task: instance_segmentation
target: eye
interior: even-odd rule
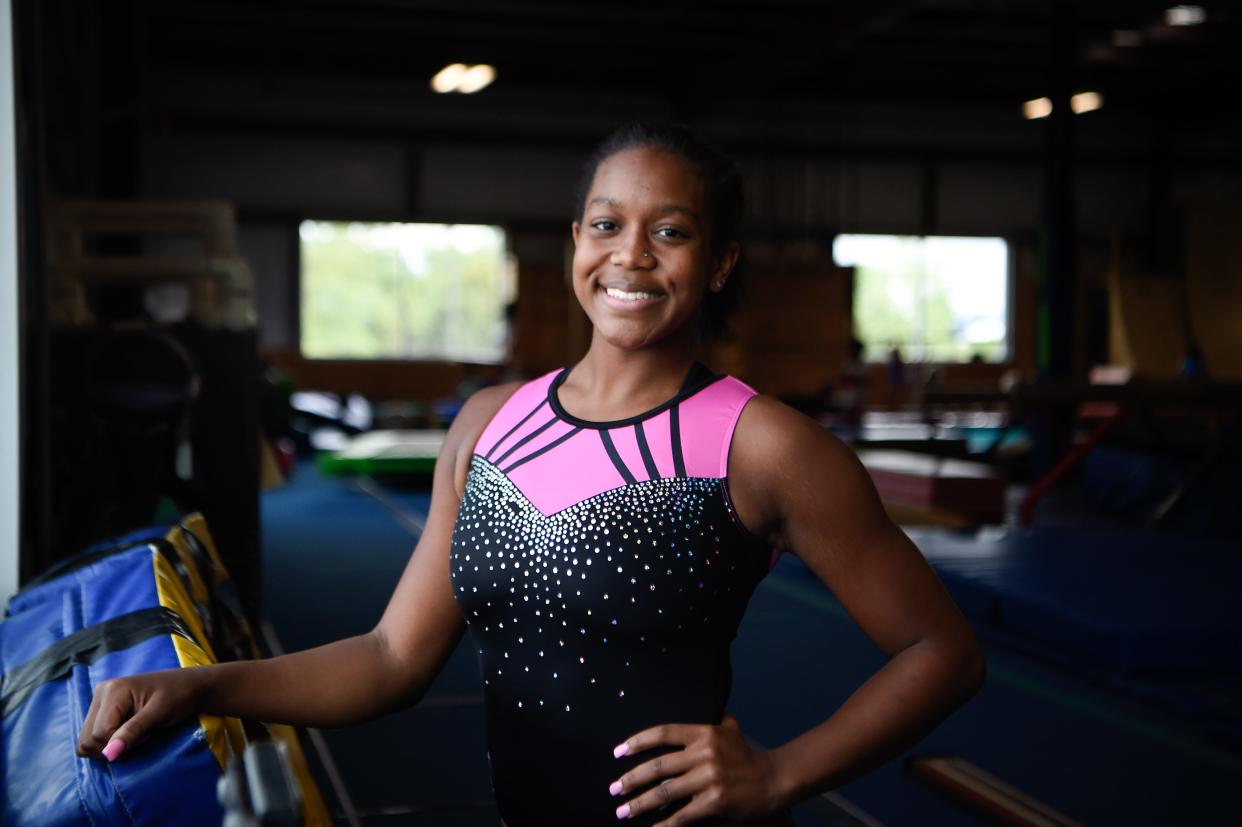
[[[688,239],[690,236],[686,233],[674,227],[661,227],[655,231],[656,235],[665,239]]]
[[[602,232],[611,232],[616,230],[618,226],[614,221],[607,219],[597,219],[599,220],[592,221],[590,225],[592,228]]]

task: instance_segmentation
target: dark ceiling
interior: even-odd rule
[[[1044,90],[1055,51],[1057,15],[1052,1],[927,0],[714,2],[636,2],[609,4],[547,0],[541,2],[376,0],[320,1],[183,0],[136,4],[143,59],[151,72],[163,75],[219,71],[244,78],[326,77],[407,85],[411,95],[429,95],[427,79],[448,62],[491,62],[500,75],[491,93],[571,92],[585,97],[618,94],[661,95],[692,108],[739,96],[764,95],[822,100],[949,101],[1015,104]],[[1177,29],[1162,24],[1165,3],[1108,0],[1067,4],[1078,83],[1101,87],[1112,96],[1136,106],[1156,95],[1175,94],[1174,106],[1196,97],[1238,66],[1239,15],[1221,4],[1209,6],[1205,24]],[[1111,46],[1115,30],[1139,31],[1142,44],[1122,49]]]
[[[1052,0],[862,0],[824,3],[813,0],[636,1],[624,4],[484,0],[18,0],[42,16],[44,85],[51,127],[77,134],[85,123],[125,123],[129,135],[154,130],[267,132],[585,147],[621,120],[674,119],[697,125],[728,145],[791,152],[817,151],[831,137],[861,154],[904,140],[901,152],[954,152],[968,157],[1038,152],[1040,139],[1019,114],[1023,100],[1063,91],[1099,90],[1106,107],[1081,123],[1082,147],[1098,156],[1145,156],[1162,141],[1176,157],[1233,161],[1242,142],[1242,110],[1224,80],[1239,77],[1242,14],[1221,3],[1208,3],[1203,25],[1177,28],[1164,24],[1165,3],[1134,0],[1059,2]],[[428,86],[432,74],[450,62],[491,63],[499,73],[495,83],[477,95],[435,95]],[[1131,32],[1138,45],[1114,46],[1117,31]]]

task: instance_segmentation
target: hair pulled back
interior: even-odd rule
[[[576,220],[581,221],[585,211],[586,200],[599,167],[605,160],[622,151],[646,148],[660,150],[680,157],[692,166],[704,187],[706,205],[709,248],[714,258],[720,256],[731,241],[741,245],[741,226],[745,205],[742,177],[733,161],[682,125],[636,122],[621,126],[598,145],[585,164],[578,186],[576,204]],[[727,332],[727,320],[738,304],[743,286],[744,258],[739,249],[739,257],[723,289],[718,292],[706,290],[700,309],[699,318],[700,336],[705,340],[721,339]]]

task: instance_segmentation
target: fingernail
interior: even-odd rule
[[[115,761],[125,748],[125,744],[122,740],[114,738],[106,745],[102,751],[102,755],[110,762]]]
[[[629,746],[627,741],[614,748],[614,757],[619,758],[629,753]]]
[[[611,784],[609,789],[611,795],[615,796],[621,793],[623,789],[623,785],[621,781],[616,781]]]
[[[631,809],[629,804],[624,804],[616,810],[616,815],[618,819],[624,819],[630,816]]]

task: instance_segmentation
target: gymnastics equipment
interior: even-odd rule
[[[917,454],[912,452],[863,449],[856,451],[890,513],[897,521],[929,523],[955,527],[1004,521],[1006,480],[999,472],[982,463]]]
[[[352,437],[340,451],[322,454],[318,461],[319,467],[326,473],[337,475],[363,474],[371,476],[383,474],[394,475],[424,475],[432,472],[444,441],[446,431],[430,429],[426,430],[402,430],[372,431]]]
[[[186,348],[168,332],[156,327],[102,330],[92,336],[75,383],[77,400],[74,408],[80,424],[58,449],[80,446],[70,466],[57,465],[57,478],[62,497],[58,514],[74,516],[57,526],[64,548],[78,548],[99,539],[149,523],[162,498],[191,506],[193,497],[185,481],[188,453],[184,450],[190,415],[201,393],[200,373]]]
[[[231,760],[226,770],[217,783],[217,797],[225,813],[222,827],[301,827],[303,821],[301,817],[302,803],[300,792],[285,744],[273,741],[259,741],[248,745],[242,755]]]
[[[1203,413],[1217,423],[1212,444],[1200,451],[1202,459],[1221,449],[1229,430],[1226,424],[1230,419],[1236,424],[1242,405],[1242,382],[1136,380],[1121,384],[1093,384],[1078,382],[1045,382],[1029,384],[1017,383],[1007,391],[927,391],[923,405],[930,407],[948,407],[978,404],[1008,407],[1007,424],[985,456],[992,455],[1011,429],[1020,426],[1038,413],[1056,408],[1076,410],[1084,414],[1099,415],[1085,439],[1069,448],[1043,477],[1032,485],[1019,507],[1019,521],[1025,527],[1032,526],[1036,509],[1041,499],[1084,460],[1095,446],[1102,444],[1123,422],[1137,414],[1164,414],[1190,411]],[[1186,489],[1182,488],[1161,506],[1164,511],[1170,510]]]
[[[223,201],[126,202],[67,201],[51,206],[49,217],[51,243],[48,270],[50,283],[49,310],[53,326],[81,326],[94,324],[97,315],[91,306],[91,292],[102,286],[144,286],[182,284],[189,288],[191,317],[206,327],[242,330],[254,327],[253,279],[246,261],[237,254],[236,224],[232,206]],[[151,234],[199,237],[203,250],[199,255],[101,255],[88,252],[90,236],[118,234]]]
[[[27,573],[37,572],[95,541],[159,520],[157,503],[172,501],[179,511],[202,510],[210,520],[251,621],[260,615],[258,364],[253,279],[239,248],[234,209],[225,201],[153,201],[57,201],[48,206],[48,253],[50,338],[49,433],[50,485],[46,509],[49,541],[26,557]],[[197,388],[173,437],[178,460],[176,477],[163,473],[157,490],[151,491],[145,459],[117,443],[118,433],[149,440],[139,427],[180,388],[149,373],[152,366],[178,347],[191,365]],[[177,314],[150,299],[170,290],[180,290],[187,299],[186,313]],[[145,474],[140,487],[125,478],[135,473]],[[176,346],[138,348],[138,342]]]
[[[71,583],[54,599],[35,600],[0,624],[0,643],[4,672],[3,710],[4,823],[16,827],[47,827],[72,824],[113,825],[151,824],[219,825],[223,814],[213,795],[216,780],[229,755],[244,746],[245,738],[239,722],[207,715],[154,736],[111,764],[79,758],[74,751],[95,687],[104,680],[144,672],[209,664],[216,661],[190,600],[167,559],[148,545],[139,545],[70,573]]]
[[[1081,823],[1065,815],[959,757],[948,755],[932,755],[907,758],[905,764],[905,771],[991,822],[1016,827],[1084,827]]]
[[[332,823],[304,760],[295,730],[285,726],[271,726],[208,715],[157,732],[112,763],[77,757],[74,751],[95,688],[103,680],[146,672],[204,665],[238,657],[260,656],[201,515],[191,515],[175,526],[146,528],[99,544],[61,563],[12,598],[0,627],[0,710],[3,714],[0,769],[5,795],[1,822],[16,827],[58,827],[62,825],[220,825],[224,815],[215,787],[230,760],[258,740],[274,739],[282,744],[301,792],[300,824],[324,827]]]
[[[62,600],[64,594],[75,587],[76,582],[71,575],[95,563],[139,545],[147,545],[166,559],[181,581],[189,601],[213,649],[225,660],[259,657],[250,626],[241,606],[237,591],[220,557],[205,520],[200,513],[192,513],[173,525],[143,528],[117,538],[95,544],[76,556],[63,560],[26,584],[21,591],[11,598],[5,612],[6,617],[26,611],[41,603]]]

